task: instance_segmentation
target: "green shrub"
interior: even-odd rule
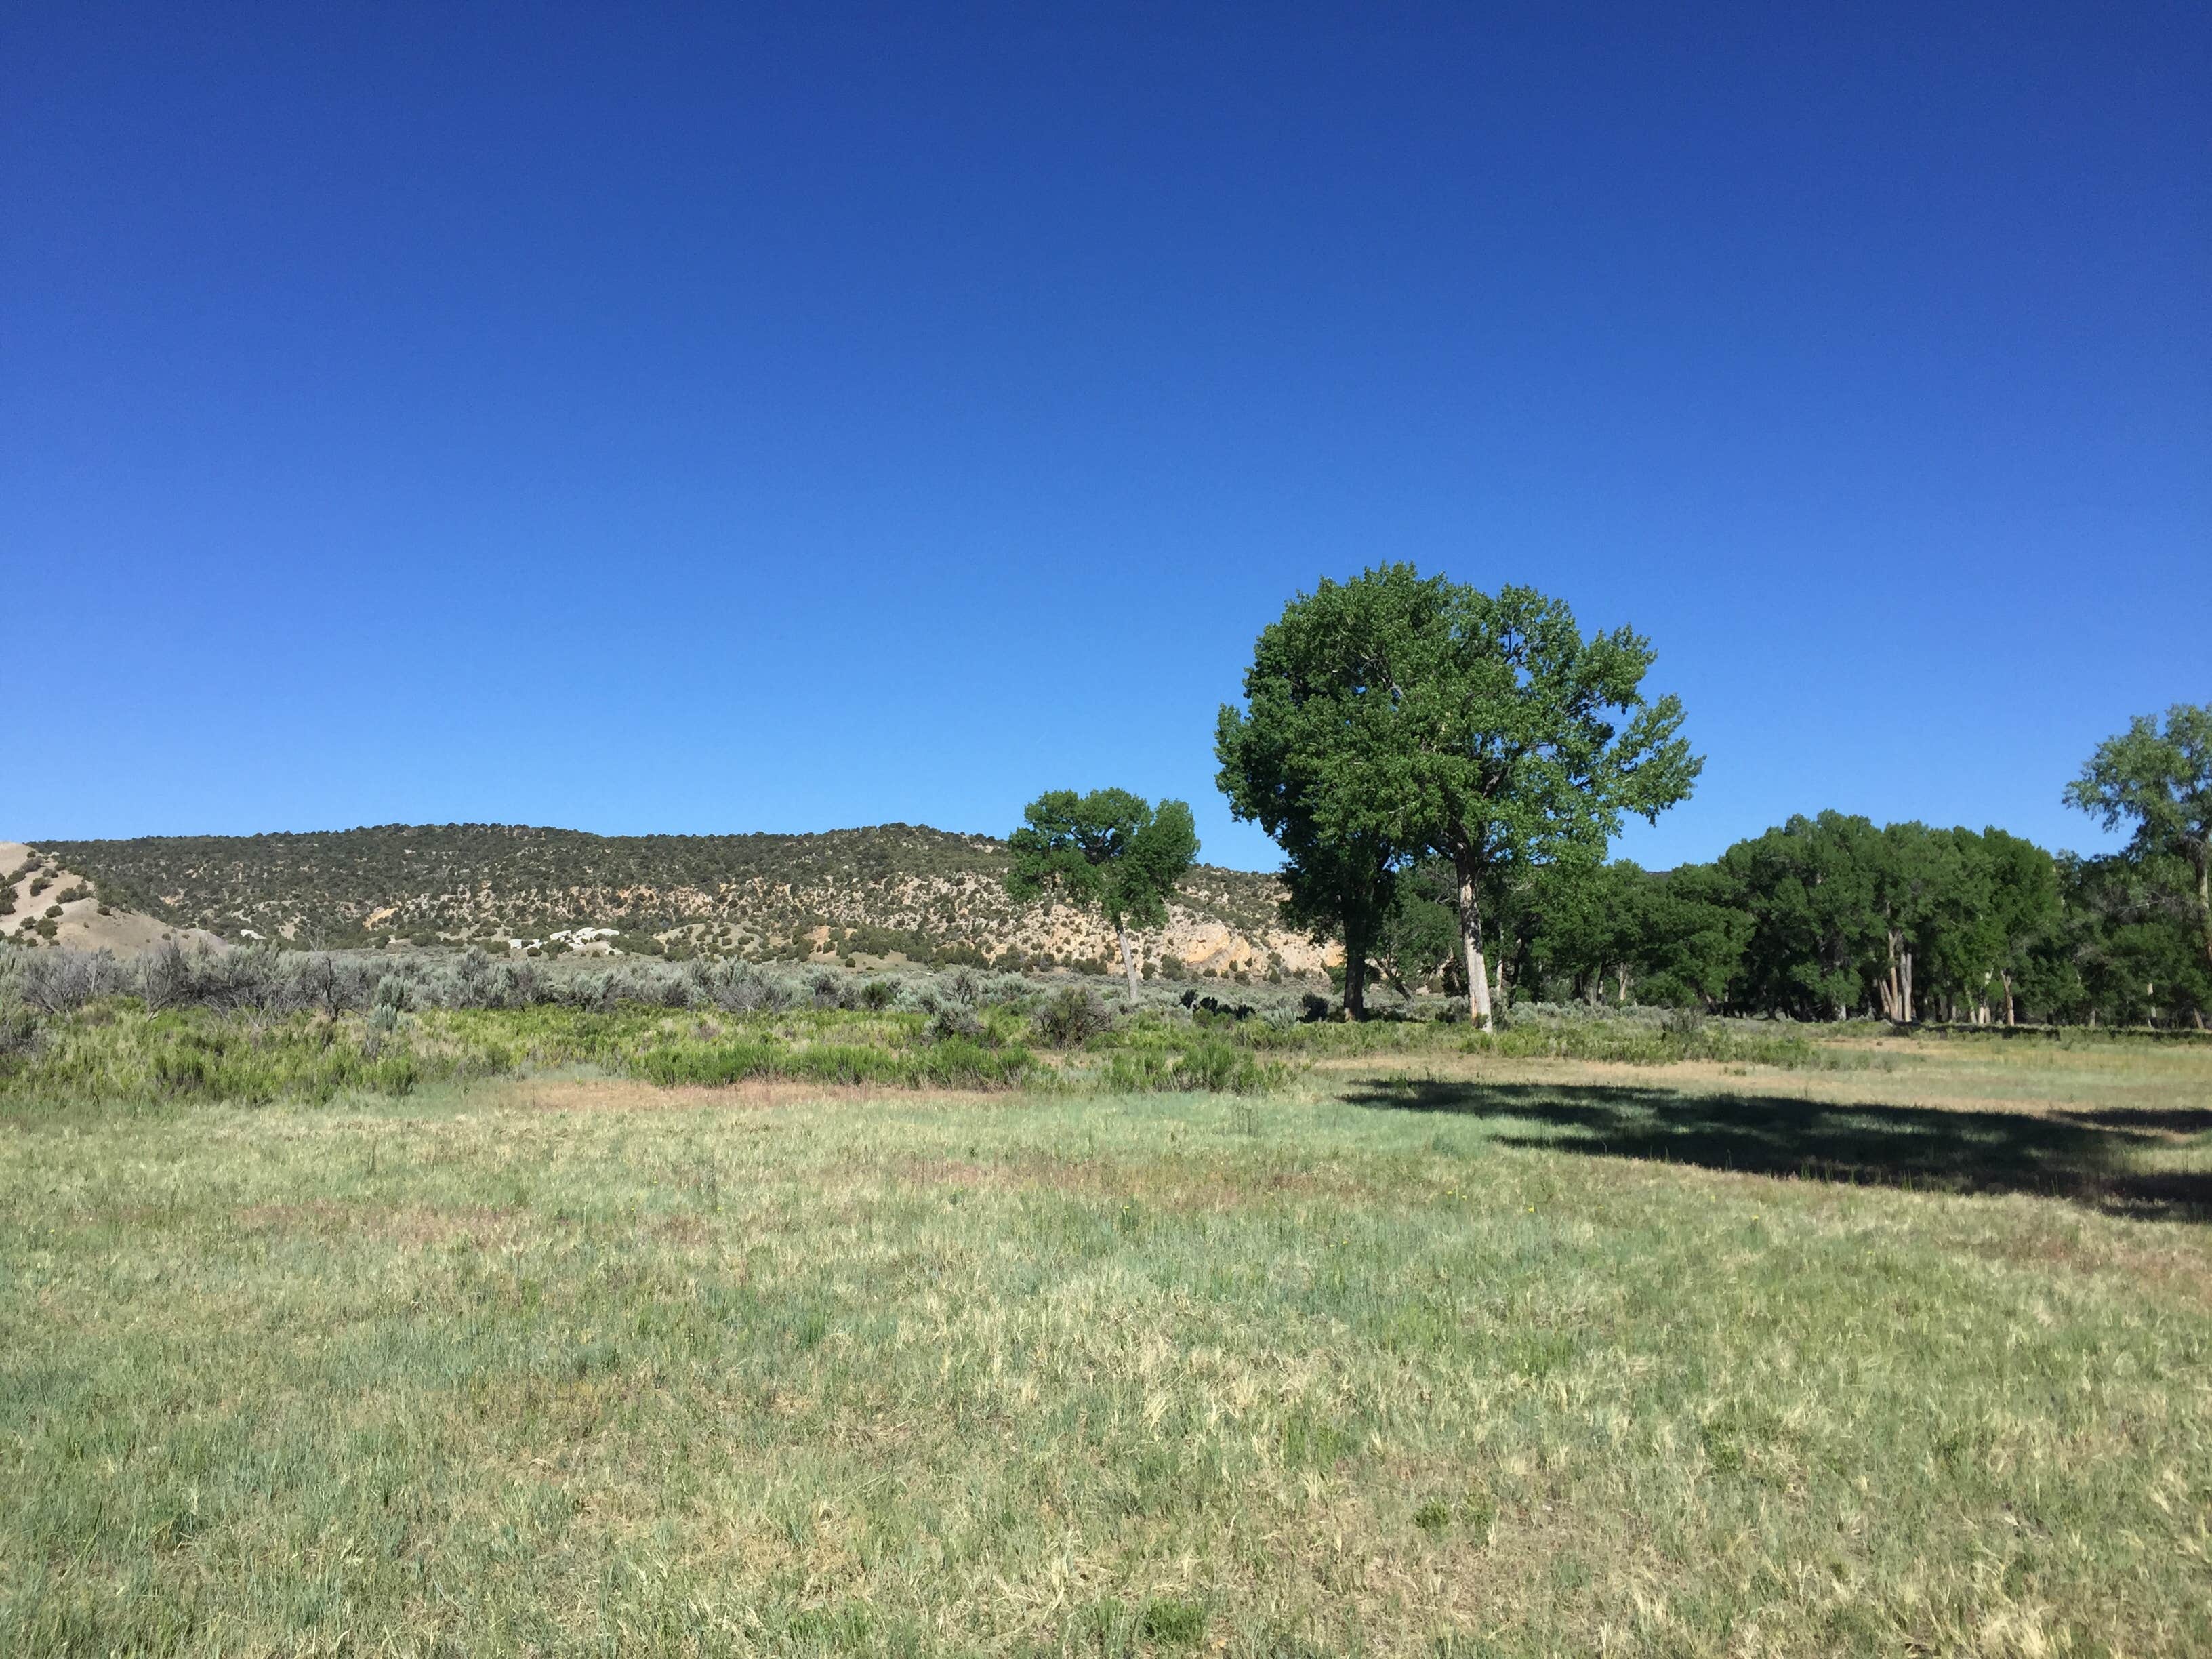
[[[1103,1006],[1087,988],[1070,986],[1057,991],[1034,1018],[1034,1027],[1040,1040],[1054,1048],[1073,1048],[1109,1028],[1110,1021]]]
[[[956,1039],[979,1041],[985,1036],[985,1027],[973,1009],[963,1004],[952,1003],[942,1006],[931,1017],[924,1032],[925,1039],[933,1043]]]
[[[345,1091],[403,1095],[432,1079],[495,1074],[511,1068],[511,1057],[442,1036],[429,1039],[419,1030],[380,1034],[364,1022],[331,1023],[304,1014],[270,1024],[252,1024],[201,1008],[149,1014],[135,999],[93,1004],[70,1017],[45,1021],[34,1052],[0,1072],[0,1096],[50,1105],[95,1101],[128,1104],[227,1101],[258,1104],[285,1097],[324,1103]]]
[[[40,1036],[40,1020],[32,1010],[15,1004],[0,1005],[0,1064],[28,1055],[36,1045]]]

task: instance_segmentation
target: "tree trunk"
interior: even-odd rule
[[[1909,1024],[1914,1023],[1915,1016],[1913,979],[1913,954],[1908,948],[1902,953],[1902,971],[1901,991],[1905,1022]]]
[[[2014,995],[2010,971],[2007,969],[2000,974],[2003,992],[2004,1023],[2008,1029],[2016,1025]]]
[[[1617,966],[1616,975],[1618,994],[1617,1000],[1618,1006],[1626,1006],[1628,1001],[1630,970],[1626,963]]]
[[[1455,856],[1455,871],[1458,878],[1461,933],[1468,978],[1471,1018],[1485,1031],[1495,1030],[1487,969],[1480,942],[1480,921],[1477,888],[1478,867],[1470,855]]]
[[[1139,997],[1139,977],[1125,923],[1117,921],[1115,925],[1121,955],[1127,983],[1130,1004],[1133,1011],[1137,1007]]]
[[[2208,963],[2212,964],[2212,848],[2207,848],[2200,842],[2195,860],[2197,880],[2197,897],[2200,921]]]
[[[1366,978],[1367,939],[1364,929],[1357,927],[1347,915],[1345,928],[1346,955],[1345,959],[1344,1003],[1346,1020],[1355,1022],[1364,1019],[1365,1014],[1364,994]]]

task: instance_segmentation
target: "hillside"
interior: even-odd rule
[[[629,947],[771,957],[1104,961],[1113,955],[1110,933],[1064,907],[1022,908],[1004,893],[1005,845],[997,840],[900,824],[806,835],[602,836],[578,831],[501,825],[371,827],[344,831],[36,843],[44,858],[88,878],[114,910],[149,915],[161,928],[199,927],[228,939],[270,939],[316,947],[546,939],[580,928],[613,928]],[[1194,970],[1318,972],[1325,952],[1279,922],[1273,878],[1201,866],[1182,884],[1167,931],[1144,941],[1149,957],[1175,956]]]
[[[18,842],[0,841],[0,935],[27,944],[48,944],[75,950],[133,952],[172,938],[191,942],[218,943],[211,935],[116,904],[106,889],[96,893],[90,878],[64,861]]]

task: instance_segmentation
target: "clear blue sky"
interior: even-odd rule
[[[1664,866],[1820,806],[2101,844],[2057,799],[2093,744],[2134,714],[2212,694],[2212,13],[2196,3],[2058,8],[945,7],[41,7],[12,13],[0,59],[0,577],[8,596],[0,836],[89,836],[498,819],[625,832],[807,830],[896,820],[1002,832],[1039,787],[1115,784],[1193,801],[1210,858],[1260,867],[1272,851],[1214,793],[1210,734],[1261,626],[1318,576],[1399,558],[1480,585],[1528,581],[1650,636],[1709,763],[1697,798],[1624,849]]]

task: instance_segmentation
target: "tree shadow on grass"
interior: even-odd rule
[[[2057,1115],[2068,1121],[2134,1131],[2162,1131],[2179,1137],[2212,1132],[2212,1109],[2194,1109],[2115,1108],[2094,1110],[2066,1111]]]
[[[2024,1193],[2060,1197],[2117,1214],[2202,1222],[2212,1219],[2212,1171],[2154,1171],[2135,1167],[2142,1152],[2167,1148],[2203,1127],[2197,1112],[2113,1110],[2041,1116],[2024,1113],[1955,1111],[1873,1103],[1840,1103],[1750,1093],[1685,1094],[1660,1087],[1366,1079],[1356,1084],[1345,1098],[1366,1108],[1449,1114],[1524,1127],[1499,1136],[1507,1144],[1608,1157],[1647,1159],[1755,1174],[1960,1193]]]

